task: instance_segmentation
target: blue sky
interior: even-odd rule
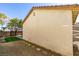
[[[7,3],[2,4],[4,3],[1,4],[0,2],[0,11],[1,13],[5,13],[8,17],[13,18],[18,17],[20,19],[24,19],[25,16],[31,8],[32,6],[33,5],[27,4],[22,4],[10,3],[9,4]]]
[[[8,17],[13,18],[18,17],[20,19],[24,19],[25,17],[28,13],[32,7],[32,6],[36,6],[47,5],[52,5],[50,4],[45,4],[41,3],[43,4],[35,3],[36,4],[32,3],[0,3],[0,11],[1,13],[5,13]]]

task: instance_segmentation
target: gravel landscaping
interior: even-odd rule
[[[58,55],[54,53],[50,54],[52,53],[45,50],[41,49],[43,48],[36,47],[36,46],[24,41],[25,40],[19,40],[17,41],[10,42],[4,43],[0,43],[0,56],[49,56]]]

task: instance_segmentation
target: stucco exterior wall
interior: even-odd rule
[[[68,10],[41,10],[37,9],[35,10],[34,10],[24,23],[23,26],[23,38],[24,40],[28,40],[29,41],[37,44],[53,51],[55,51],[62,54],[63,55],[73,55],[73,46],[72,42],[73,44],[72,33],[72,11]]]

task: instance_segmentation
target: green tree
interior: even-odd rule
[[[7,17],[4,13],[0,13],[0,24],[2,29],[4,29],[3,24],[4,26],[5,21],[4,23],[4,20],[7,19]]]
[[[10,32],[15,31],[15,36],[16,34],[16,32],[20,29],[18,28],[22,28],[22,21],[21,20],[17,18],[12,18],[14,19],[11,19],[7,26],[7,28],[8,28],[12,31]]]
[[[4,32],[3,31],[5,30],[5,26],[4,28],[3,26],[5,22],[3,21],[8,18],[7,17],[4,13],[0,13],[0,24],[3,34]]]
[[[3,13],[0,13],[0,20],[5,19],[8,17]]]
[[[23,21],[20,19],[18,22],[18,27],[21,31],[22,29]]]

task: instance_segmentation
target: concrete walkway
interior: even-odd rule
[[[46,56],[51,55],[47,53],[49,52],[45,51],[41,51],[41,49],[37,47],[37,49],[33,44],[32,46],[26,42],[22,40],[18,40],[20,41],[16,41],[7,43],[0,43],[0,56]],[[52,55],[54,55],[53,53]]]

